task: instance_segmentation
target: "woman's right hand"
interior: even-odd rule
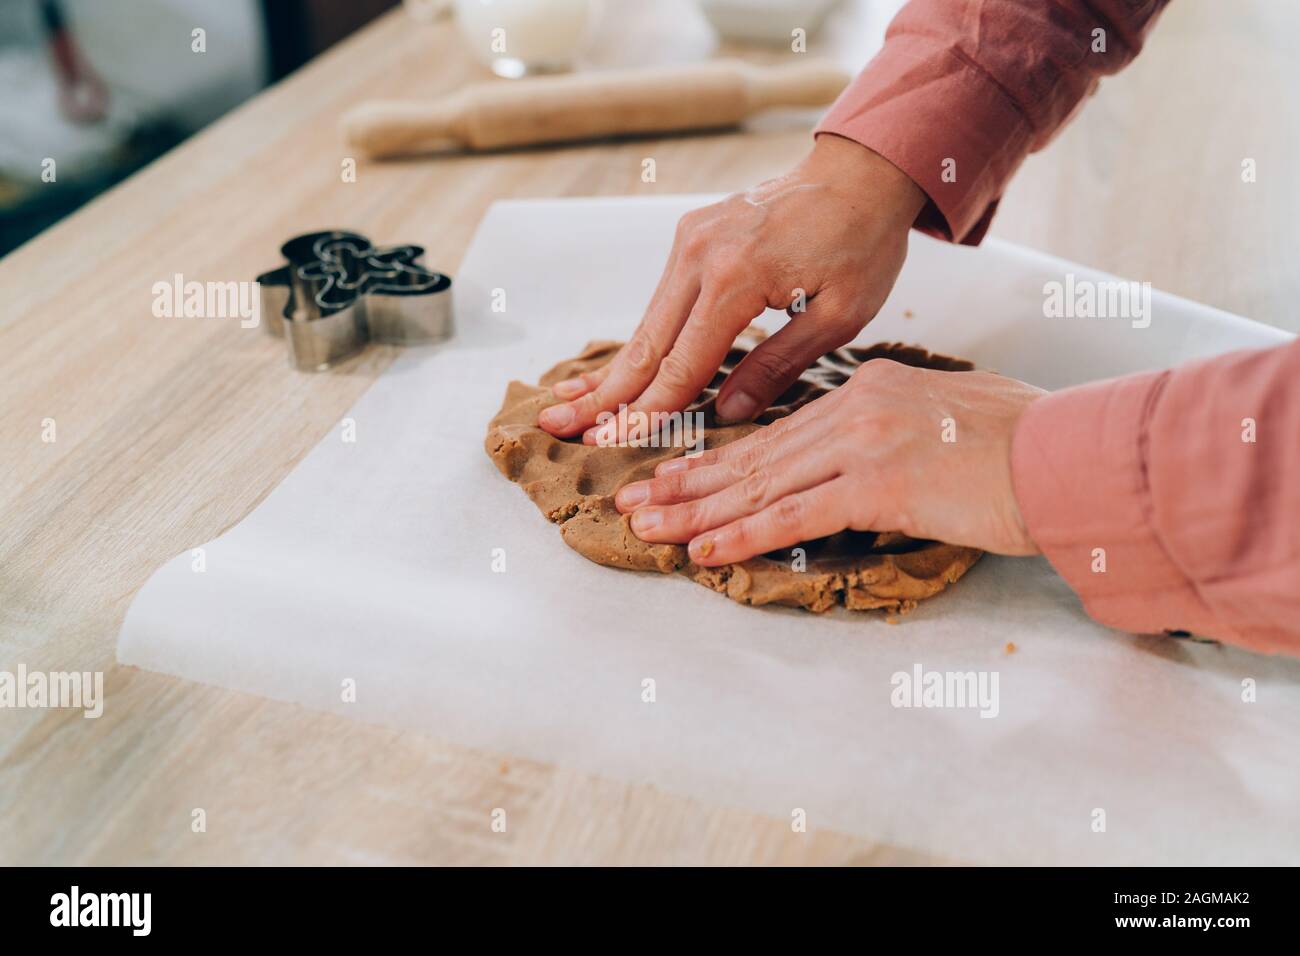
[[[719,416],[730,421],[747,420],[762,411],[819,356],[852,340],[884,303],[904,262],[909,230],[927,199],[919,187],[888,161],[853,141],[823,134],[807,158],[790,173],[682,217],[667,265],[639,327],[611,363],[599,370],[552,386],[562,403],[545,409],[538,425],[559,437],[581,434],[589,444],[627,434],[626,423],[613,420],[594,428],[600,413],[641,412],[651,421],[655,413],[683,410],[713,378],[739,333],[768,307],[788,310],[793,319],[752,351],[728,378],[716,402]]]

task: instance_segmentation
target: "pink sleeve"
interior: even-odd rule
[[[1145,34],[1168,0],[911,0],[890,23],[883,49],[838,99],[814,132],[840,135],[870,148],[902,170],[925,191],[930,200],[916,227],[940,237],[975,245],[983,238],[1004,188],[1027,154],[1044,146],[1105,74],[1118,72],[1138,54]]]
[[[1131,632],[1188,631],[1263,651],[1300,655],[1300,343],[1265,350],[1239,352],[1165,371],[1088,384],[1054,393],[1033,403],[1020,421],[1013,444],[1012,468],[1016,494],[1031,537],[1100,623]]]

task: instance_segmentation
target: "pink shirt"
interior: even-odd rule
[[[1097,621],[1133,632],[1188,631],[1267,652],[1300,653],[1300,342],[1267,350],[1239,352],[1173,369],[1099,382],[1054,393],[1032,404],[1017,428],[1011,460],[1016,495],[1032,538]],[[890,160],[921,186],[930,199],[916,227],[950,240],[976,245],[986,232],[1001,193],[1026,155],[1046,144],[1100,81],[1132,60],[1166,0],[911,0],[890,25],[884,48],[839,99],[816,130],[853,139]]]

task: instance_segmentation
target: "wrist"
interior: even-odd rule
[[[855,141],[832,133],[824,133],[816,137],[813,148],[800,165],[800,170],[813,181],[832,183],[871,202],[873,214],[883,214],[910,229],[928,201],[928,196],[907,174],[879,154]]]
[[[1003,468],[1007,522],[1015,546],[1005,553],[1017,556],[1034,556],[1042,553],[1030,531],[1017,486],[1015,444],[1027,411],[1033,403],[1048,393],[1040,391],[1024,404],[1009,424],[1000,456]]]

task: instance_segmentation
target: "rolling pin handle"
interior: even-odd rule
[[[370,101],[362,103],[344,113],[340,123],[345,140],[367,156],[377,158],[432,149],[449,142],[457,146],[467,146],[465,98],[457,93],[440,99],[428,101]]]
[[[807,107],[824,106],[833,101],[848,84],[851,78],[849,72],[823,59],[777,66],[757,67],[746,64],[747,84],[753,108],[760,109],[770,107]]]

